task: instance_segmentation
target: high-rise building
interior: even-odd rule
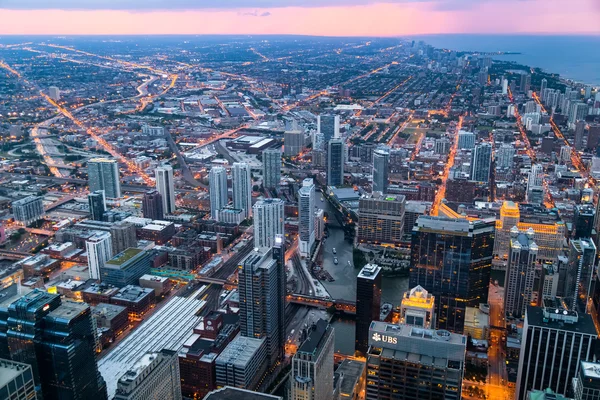
[[[122,288],[128,285],[137,285],[140,277],[149,273],[152,266],[152,261],[153,257],[151,252],[136,248],[129,248],[118,254],[109,260],[100,269],[101,282]]]
[[[451,144],[450,140],[447,138],[439,138],[441,139],[436,139],[435,142],[434,152],[437,154],[447,155],[450,152]]]
[[[341,139],[332,139],[328,142],[327,167],[327,186],[342,186],[344,183],[344,141]]]
[[[527,400],[527,392],[531,390],[544,390],[548,387],[558,394],[566,395],[571,387],[572,379],[578,375],[581,361],[592,361],[594,354],[593,349],[597,334],[592,318],[588,315],[553,307],[538,307],[528,306],[526,312],[523,328],[518,368],[516,388],[516,400]]]
[[[539,205],[543,203],[545,190],[544,187],[544,172],[543,165],[539,164],[534,164],[531,168],[528,178],[527,187],[527,198],[530,203]]]
[[[382,270],[378,265],[372,264],[367,264],[362,268],[357,277],[356,306],[355,343],[355,350],[363,354],[366,354],[368,347],[369,328],[372,321],[376,321],[380,319],[381,296]]]
[[[50,86],[48,89],[50,98],[55,101],[59,101],[61,99],[60,90],[58,87],[54,86]]]
[[[121,190],[119,170],[117,161],[113,159],[103,158],[95,158],[88,161],[88,177],[89,191],[94,192],[100,190],[104,190],[106,198],[121,198]]]
[[[249,165],[245,163],[234,163],[232,166],[232,184],[233,204],[234,208],[243,210],[245,219],[252,217],[252,184],[251,173]]]
[[[290,378],[290,400],[334,400],[334,329],[325,319],[320,319],[314,326],[310,327],[306,338],[292,358],[292,368]]]
[[[388,182],[389,164],[389,160],[390,156],[388,148],[378,148],[373,153],[373,160],[372,175],[373,183],[372,188],[374,192],[376,191],[384,193],[387,193]]]
[[[262,151],[263,171],[263,184],[265,188],[271,189],[275,189],[279,186],[281,175],[281,168],[282,164],[281,155],[281,150],[278,148],[274,148]]]
[[[337,115],[319,115],[317,123],[317,132],[323,134],[324,142],[328,143],[331,139],[340,137],[340,117]]]
[[[12,211],[15,220],[25,225],[28,225],[39,220],[44,214],[44,210],[42,197],[34,196],[30,196],[14,201],[11,204]]]
[[[0,359],[0,398],[8,400],[37,400],[33,378],[32,370],[30,365],[5,359]]]
[[[461,149],[474,149],[475,147],[475,134],[472,132],[463,131],[461,130],[458,134],[458,148]]]
[[[523,233],[519,232],[516,226],[512,228],[508,262],[505,283],[504,309],[506,313],[517,318],[523,318],[525,314],[526,308],[533,301],[534,295],[534,283],[536,275],[536,270],[538,247],[534,241],[534,231],[530,228],[527,232]]]
[[[520,91],[526,94],[527,94],[530,89],[531,85],[531,75],[526,73],[522,73],[520,79],[520,83],[519,87]]]
[[[578,150],[582,150],[583,148],[583,142],[586,124],[587,123],[583,120],[579,120],[575,122],[575,128],[574,139],[575,149]]]
[[[218,211],[225,207],[228,203],[227,173],[224,167],[212,167],[209,173],[210,199],[211,218],[214,220],[218,220]]]
[[[106,210],[105,195],[104,191],[100,190],[101,191],[92,192],[88,194],[88,202],[90,213],[91,219],[98,221],[103,221],[103,216]]]
[[[566,164],[571,160],[572,152],[572,148],[569,146],[564,145],[566,146],[561,146],[560,152],[559,155],[559,164]]]
[[[284,200],[278,199],[266,199],[257,201],[253,207],[254,220],[253,218],[255,248],[272,247],[276,236],[284,234]]]
[[[574,239],[570,241],[567,270],[564,283],[564,296],[570,310],[582,313],[588,312],[588,302],[591,297],[592,291],[592,283],[595,273],[596,247],[593,241],[588,238],[581,238],[579,239]]]
[[[383,322],[373,322],[369,332],[369,351],[367,355],[367,381],[366,400],[391,399],[430,399],[461,400],[461,395],[467,340],[465,336],[442,330],[435,330],[406,325],[394,325]]]
[[[258,385],[267,367],[267,356],[266,339],[241,336],[237,336],[227,345],[215,360],[215,374],[217,387],[232,386],[239,388],[254,390]],[[239,399],[246,399],[247,395]]]
[[[163,204],[163,212],[167,214],[173,213],[176,209],[175,196],[174,183],[173,168],[169,165],[164,165],[159,167],[155,170],[156,184],[156,188],[161,195]]]
[[[573,384],[574,400],[595,400],[600,399],[600,364],[596,362],[591,362],[581,361],[578,374],[573,380]]]
[[[569,112],[569,123],[576,123],[577,121],[581,121],[585,120],[585,119],[588,114],[588,104],[581,102],[572,102],[568,108]]]
[[[154,220],[162,220],[164,217],[164,212],[162,195],[160,194],[158,190],[151,190],[144,193],[142,200],[142,213],[144,218],[148,218]]]
[[[149,399],[182,400],[178,355],[176,351],[163,349],[159,352],[145,354],[141,359],[137,362],[121,377],[117,383],[117,391],[114,400],[145,400]]]
[[[588,128],[588,137],[586,147],[589,150],[596,150],[598,147],[600,143],[600,124],[590,124]]]
[[[435,297],[437,328],[462,333],[464,325],[465,307],[478,307],[480,303],[487,303],[494,239],[495,224],[493,220],[469,220],[460,218],[456,219],[442,217],[422,216],[417,220],[412,233],[410,279],[410,287],[420,285]]]
[[[62,303],[59,295],[36,290],[5,306],[0,306],[0,357],[14,361],[30,365],[37,393],[48,399],[107,399],[105,382],[98,371],[95,355],[97,334],[90,308],[87,304],[67,301]]]
[[[306,257],[310,256],[315,240],[315,228],[314,224],[315,202],[315,187],[312,179],[307,178],[303,180],[303,186],[299,189],[298,194],[299,223],[298,227],[299,235],[300,252],[302,256]]]
[[[417,286],[404,293],[400,308],[400,324],[404,324],[423,328],[430,329],[435,327],[435,298],[420,286]]]
[[[596,211],[593,204],[588,203],[575,206],[573,221],[573,226],[574,230],[573,239],[588,238],[592,237],[592,231],[594,228],[594,223]]]
[[[272,249],[264,248],[254,250],[240,263],[238,272],[240,315],[240,328],[242,336],[259,339],[264,337],[266,341],[267,362],[272,366],[283,356],[283,348],[285,336],[285,315],[283,311],[285,307],[285,283],[285,262],[283,236],[276,236],[275,241],[276,248]]]
[[[111,234],[108,232],[101,232],[89,238],[86,242],[86,247],[88,262],[89,275],[90,279],[99,280],[101,279],[100,271],[107,261],[111,259],[113,254],[112,251],[112,245]]]
[[[543,96],[544,93],[547,87],[547,79],[543,78],[541,81],[540,89],[539,94],[541,97],[541,98],[542,103],[545,99]]]
[[[305,138],[304,133],[300,130],[293,130],[289,131],[284,131],[284,155],[290,157],[296,156],[301,153],[304,147]]]
[[[481,182],[488,182],[490,177],[491,164],[492,160],[492,145],[489,143],[483,143],[476,146],[472,154],[471,167],[471,180]]]
[[[508,144],[502,144],[496,152],[496,168],[512,168],[514,161],[515,149],[512,145]]]
[[[382,195],[379,191],[371,194],[362,196],[359,200],[358,219],[358,241],[362,243],[387,244],[401,244],[404,232],[405,203],[406,204],[405,196],[401,195]]]

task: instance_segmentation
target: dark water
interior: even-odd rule
[[[563,77],[593,85],[600,85],[600,36],[564,36],[492,35],[465,35],[452,34],[448,35],[428,35],[416,37],[414,39],[423,41],[435,47],[461,51],[479,51],[483,52],[506,51],[522,53],[518,55],[495,56],[494,59],[513,61],[533,67],[538,67],[550,73],[558,73]]]

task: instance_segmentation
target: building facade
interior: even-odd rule
[[[315,227],[314,223],[315,201],[315,187],[312,179],[308,178],[304,179],[302,187],[298,190],[299,228],[298,226],[299,234],[300,254],[305,257],[310,256],[312,250],[315,242]]]
[[[158,190],[151,190],[144,193],[142,201],[142,213],[144,218],[148,218],[154,220],[162,220],[164,217],[165,212],[164,212],[162,196]]]
[[[488,182],[490,177],[491,166],[492,160],[492,145],[489,143],[483,143],[476,146],[472,153],[471,168],[471,180],[479,182]]]
[[[113,159],[103,158],[95,158],[88,161],[88,181],[90,193],[100,190],[104,190],[106,198],[121,198],[121,190],[119,170],[117,161]]]
[[[174,182],[173,169],[170,165],[164,165],[159,167],[155,170],[156,184],[156,189],[161,195],[163,206],[163,212],[167,214],[175,213],[176,208],[175,197]]]
[[[98,221],[102,221],[106,208],[105,195],[104,191],[98,191],[92,192],[88,195],[88,202],[90,213],[90,217],[94,220]]]
[[[233,204],[234,208],[243,210],[245,219],[252,217],[252,184],[251,173],[249,165],[245,163],[234,163],[232,166],[232,184]]]
[[[8,400],[37,400],[32,371],[30,365],[5,359],[0,359],[0,398]]]
[[[359,199],[358,220],[358,241],[362,243],[381,244],[401,244],[404,233],[404,227],[405,207],[406,201],[404,195],[384,195],[376,191],[375,193],[363,196]]]
[[[343,139],[332,139],[328,142],[327,165],[327,186],[342,186],[344,183],[344,156],[345,152],[344,149],[345,145]]]
[[[254,221],[253,219],[254,233],[254,238],[255,248],[269,247],[273,246],[276,235],[284,235],[284,201],[281,199],[264,199],[256,202],[253,207]]]
[[[211,218],[214,220],[218,220],[218,211],[225,207],[228,203],[227,173],[224,167],[212,167],[209,173],[210,199],[210,204]]]
[[[281,172],[282,162],[281,158],[282,154],[280,148],[274,148],[262,151],[263,171],[263,184],[265,188],[272,189],[276,189],[279,185],[281,177]]]
[[[385,148],[378,148],[373,153],[372,180],[373,178],[372,191],[375,192],[380,192],[384,194],[387,193],[388,182],[389,166],[389,159],[390,157],[389,150]]]
[[[111,234],[108,232],[101,232],[89,238],[86,242],[86,247],[88,262],[89,275],[90,279],[99,280],[101,279],[101,268],[104,267],[105,263],[111,259],[113,255],[112,250],[112,245]]]
[[[531,304],[534,298],[534,284],[536,273],[537,258],[538,248],[534,241],[534,233],[533,229],[529,229],[526,233],[520,233],[516,227],[514,227],[510,244],[508,264],[506,272],[505,285],[504,307],[505,313],[509,314],[517,318],[524,318],[526,307]]]
[[[26,226],[41,219],[44,214],[44,209],[42,199],[42,197],[34,196],[30,196],[14,201],[11,204],[12,210],[15,220],[21,223]]]
[[[372,321],[376,321],[380,319],[381,301],[382,268],[374,264],[367,264],[362,268],[357,277],[356,314],[355,337],[355,350],[363,354],[367,354],[368,346],[369,328]]]

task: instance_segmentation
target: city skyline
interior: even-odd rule
[[[576,0],[570,4],[569,13],[563,13],[564,3],[559,0],[512,0],[508,1],[492,0],[477,2],[470,0],[436,0],[428,1],[410,0],[386,1],[354,0],[347,2],[329,0],[324,2],[295,0],[287,3],[263,0],[225,2],[206,1],[194,2],[185,0],[171,1],[167,8],[161,2],[119,1],[95,1],[82,4],[69,0],[55,1],[51,3],[33,0],[25,1],[8,0],[0,3],[0,17],[3,21],[0,35],[39,35],[168,34],[280,34],[330,36],[392,36],[447,33],[540,34],[600,34],[596,21],[600,11],[600,5],[593,0]],[[522,18],[513,18],[516,12]]]

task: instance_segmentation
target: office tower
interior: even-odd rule
[[[306,338],[292,358],[292,366],[290,378],[290,400],[334,400],[334,329],[325,319],[320,319],[316,324],[310,327]]]
[[[126,372],[118,381],[116,394],[113,400],[145,400],[149,399],[180,400],[182,399],[178,357],[176,351],[163,349],[159,352],[147,353]]]
[[[148,218],[154,220],[162,220],[164,216],[163,200],[161,194],[156,190],[151,190],[144,193],[142,200],[142,213],[144,218]]]
[[[331,139],[340,137],[340,117],[337,115],[319,115],[317,123],[317,132],[323,134],[324,143],[328,143]]]
[[[58,87],[54,86],[51,86],[48,88],[49,92],[49,96],[52,100],[57,101],[58,101],[61,99],[60,90]]]
[[[536,195],[540,190],[544,193],[544,170],[542,164],[534,164],[531,168],[528,178],[527,189],[527,198],[530,203],[537,204],[542,204],[544,199],[542,194],[542,197],[536,196]]]
[[[435,146],[434,150],[436,154],[448,155],[446,154],[448,154],[450,150],[451,144],[450,140],[447,138],[442,138],[440,139],[436,139],[435,142]]]
[[[391,399],[430,399],[461,400],[461,393],[467,340],[465,336],[442,330],[435,330],[406,325],[394,325],[383,322],[373,322],[369,334],[369,351],[367,355],[367,383],[366,400]]]
[[[545,100],[545,96],[544,98],[543,95],[547,87],[547,81],[544,77],[541,81],[540,89],[539,94],[540,98],[542,102]]]
[[[89,191],[94,192],[100,190],[104,190],[106,198],[121,198],[121,191],[119,171],[117,161],[113,159],[101,158],[95,158],[88,161],[88,177]]]
[[[89,278],[96,280],[100,280],[100,271],[103,266],[104,268],[105,263],[112,258],[112,245],[111,234],[107,232],[100,232],[86,240],[86,248],[88,260]]]
[[[530,74],[522,73],[520,79],[520,83],[519,87],[520,91],[526,94],[527,94],[530,89],[531,83],[531,76]]]
[[[489,143],[483,143],[476,146],[472,154],[471,167],[471,180],[481,182],[488,182],[490,177],[491,164],[492,160],[492,145]]]
[[[461,149],[474,149],[475,147],[475,134],[472,132],[463,131],[461,130],[458,134],[458,148]]]
[[[290,157],[296,156],[300,154],[304,147],[304,143],[305,139],[304,134],[301,130],[294,130],[290,131],[284,131],[284,155]]]
[[[593,205],[594,204],[586,203],[584,204],[576,205],[574,210],[573,223],[573,228],[574,232],[573,237],[575,239],[584,238],[588,238],[592,237],[592,231],[594,228],[594,223],[596,211]]]
[[[437,326],[440,329],[447,329],[459,333],[463,331],[465,307],[478,307],[480,303],[487,303],[494,240],[495,220],[473,220],[426,216],[420,216],[416,223],[412,233],[410,280],[410,287],[420,285],[435,297]]]
[[[300,252],[303,257],[306,257],[310,256],[315,240],[314,211],[315,213],[315,187],[312,179],[306,178],[298,192],[298,197],[299,223],[298,227],[300,248]]]
[[[382,268],[374,264],[367,264],[362,269],[357,276],[356,307],[355,344],[355,350],[365,355],[368,348],[368,343],[369,327],[372,321],[377,321],[380,317],[381,298]]]
[[[0,324],[3,334],[0,335],[0,357],[30,365],[38,394],[43,393],[44,398],[55,399],[107,399],[106,386],[98,370],[95,357],[96,341],[96,333],[90,308],[87,304],[67,301],[62,303],[59,295],[36,290],[5,306],[0,306]]]
[[[203,400],[229,400],[234,399],[265,400],[282,400],[282,397],[258,392],[251,391],[246,389],[242,389],[229,386],[226,386],[219,389],[215,390],[211,392],[206,395]]]
[[[331,139],[328,143],[327,166],[327,186],[342,186],[344,183],[344,141],[341,139]]]
[[[389,149],[385,148],[378,148],[373,153],[373,158],[372,177],[373,181],[372,190],[384,193],[387,193],[388,182],[389,164],[389,157],[390,159]]]
[[[574,142],[576,150],[582,150],[583,148],[583,141],[585,129],[586,124],[584,120],[579,120],[575,122],[575,127]]]
[[[249,165],[245,163],[234,163],[232,166],[232,184],[233,204],[234,208],[243,210],[243,214],[245,219],[252,217],[252,184],[251,173]]]
[[[502,80],[502,94],[505,95],[508,93],[508,80],[504,78]]]
[[[37,400],[34,384],[32,370],[30,365],[12,361],[5,359],[0,359],[0,398],[8,400]]]
[[[12,211],[15,220],[26,226],[41,219],[44,214],[44,209],[42,197],[34,196],[30,196],[14,201],[11,204]]]
[[[155,170],[156,184],[156,188],[160,194],[162,198],[163,206],[163,212],[167,214],[174,213],[176,209],[175,196],[174,183],[173,170],[170,165],[164,165],[159,167]]]
[[[579,368],[578,375],[573,380],[573,384],[574,400],[595,400],[600,399],[600,364],[592,362],[581,361]]]
[[[512,145],[508,144],[502,144],[496,152],[496,168],[512,168],[515,153],[515,149]]]
[[[536,275],[536,271],[538,247],[534,241],[534,231],[530,228],[527,232],[523,233],[519,232],[516,226],[511,229],[511,236],[508,263],[505,281],[504,309],[506,314],[519,318],[523,318],[525,314],[526,308],[534,300],[534,282]]]
[[[256,202],[253,207],[254,221],[253,219],[254,233],[254,248],[260,248],[265,247],[269,248],[273,246],[276,235],[284,235],[284,201],[281,199],[264,199]]]
[[[256,338],[241,336],[236,336],[223,350],[215,360],[215,369],[216,383],[217,387],[232,386],[239,388],[254,390],[258,385],[267,368],[267,351],[265,338]]]
[[[362,243],[384,244],[398,244],[402,241],[402,237],[404,233],[404,222],[406,198],[402,195],[383,195],[378,192],[362,196],[359,200],[358,219],[358,241]]]
[[[525,400],[529,390],[544,390],[548,387],[558,394],[565,395],[571,387],[572,379],[578,375],[578,371],[581,361],[591,361],[593,357],[593,349],[597,334],[592,318],[588,315],[553,307],[536,307],[528,306],[525,315],[518,368],[516,388],[516,400]]]
[[[598,147],[600,143],[600,124],[590,124],[588,128],[588,138],[587,142],[586,147],[589,150],[596,150]]]
[[[118,254],[106,262],[100,269],[100,278],[102,282],[111,285],[121,288],[130,285],[137,285],[140,277],[149,273],[152,266],[153,254],[148,251],[136,248],[129,248]]]
[[[281,175],[281,169],[282,163],[281,156],[281,152],[279,148],[274,149],[267,149],[262,152],[263,170],[263,184],[265,188],[271,189],[275,189],[279,186]]]
[[[104,191],[100,190],[100,191],[91,192],[88,196],[88,203],[90,212],[90,216],[93,220],[98,221],[103,221],[103,216],[106,210],[105,195]]]
[[[430,329],[435,327],[435,298],[426,290],[420,286],[417,286],[404,293],[400,308],[400,319],[399,323],[423,328]]]
[[[128,248],[137,246],[136,231],[136,227],[132,223],[121,221],[111,224],[110,229],[111,238],[112,242],[112,255],[118,254]]]
[[[588,302],[592,295],[592,283],[595,273],[596,247],[593,241],[588,238],[570,240],[567,270],[564,283],[564,296],[570,310],[582,313],[589,312],[588,307]]]
[[[283,309],[285,309],[285,286],[281,284],[285,281],[285,260],[282,236],[277,236],[275,240],[278,251],[266,248],[257,249],[250,253],[241,263],[238,270],[240,315],[240,329],[242,336],[256,339],[265,338],[268,365],[273,366],[283,355],[283,348],[285,332],[285,323]]]
[[[209,173],[210,199],[211,219],[218,220],[218,211],[225,207],[228,203],[227,173],[224,167],[212,167]]]

